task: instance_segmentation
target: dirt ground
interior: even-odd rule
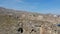
[[[29,12],[9,12],[7,11],[7,9],[3,9],[8,12],[5,12],[4,11],[0,9],[0,34],[60,34],[60,16],[57,15],[50,15],[50,14],[38,14],[38,13],[29,13]],[[3,12],[2,12],[3,11]],[[8,13],[9,13],[9,14]]]

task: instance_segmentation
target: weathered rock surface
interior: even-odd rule
[[[33,13],[25,12],[19,11],[21,12],[14,10],[2,8],[0,8],[0,34],[60,34],[60,17],[57,15],[43,14]]]

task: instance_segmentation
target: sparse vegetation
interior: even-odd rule
[[[0,34],[20,34],[22,32],[22,29],[23,29],[23,33],[22,34],[32,34],[33,33],[33,34],[60,34],[58,33],[60,31],[60,28],[59,27],[57,27],[57,25],[56,25],[58,22],[60,22],[60,18],[57,17],[49,16],[48,14],[47,15],[44,15],[44,14],[38,14],[38,13],[21,12],[23,11],[20,12],[15,10],[11,10],[11,9],[5,9],[5,8],[2,8],[2,7],[0,8]],[[41,17],[40,16],[43,16],[43,18]],[[21,25],[21,23],[24,25]],[[2,9],[4,9],[4,11]],[[42,18],[41,20],[40,18]],[[58,26],[60,26],[59,24]],[[19,31],[17,32],[17,30]],[[35,33],[34,31],[36,31]],[[22,29],[19,28],[22,28]],[[2,12],[3,11],[3,12]],[[39,17],[38,16],[39,16]],[[19,24],[19,25],[18,24]],[[32,31],[31,30],[32,30]],[[31,33],[30,33],[31,32]],[[33,32],[34,32],[34,33]]]

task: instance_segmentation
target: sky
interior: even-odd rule
[[[24,11],[33,12],[41,13],[48,14],[46,13],[58,14],[60,15],[60,0],[0,0],[0,7],[4,7],[12,9],[20,10]]]

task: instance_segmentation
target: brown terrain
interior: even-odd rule
[[[60,15],[50,14],[43,14],[37,13],[27,12],[15,10],[11,9],[7,9],[2,7],[0,7],[0,34],[60,34]]]

